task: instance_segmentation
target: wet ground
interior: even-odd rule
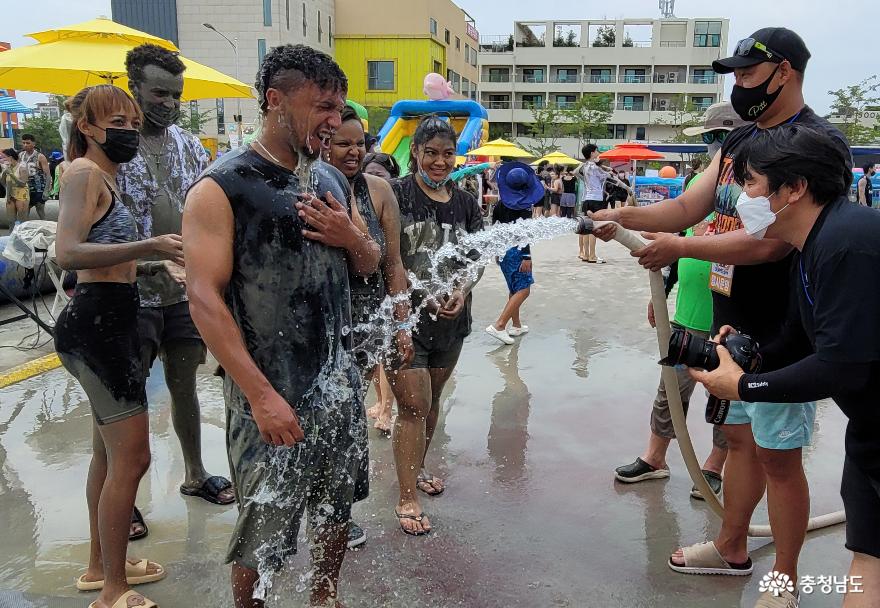
[[[618,244],[599,245],[609,264],[598,266],[577,261],[575,236],[534,246],[537,285],[524,308],[524,320],[532,330],[514,346],[503,346],[483,332],[504,304],[506,289],[498,268],[490,268],[475,293],[474,327],[442,403],[443,414],[428,464],[448,481],[447,492],[422,504],[435,525],[432,536],[416,539],[401,534],[392,511],[397,490],[389,440],[371,430],[372,494],[355,508],[355,517],[368,532],[369,542],[347,556],[343,571],[343,598],[350,607],[752,607],[759,580],[773,564],[773,544],[752,540],[755,574],[746,578],[691,577],[671,572],[665,562],[677,545],[700,541],[717,530],[718,522],[706,506],[689,498],[691,483],[674,443],[670,451],[671,479],[626,486],[613,481],[613,469],[641,454],[647,435],[650,408],[659,375],[655,334],[646,323],[647,277]],[[72,582],[87,562],[87,518],[83,488],[90,451],[90,410],[81,388],[61,368],[0,390],[0,608],[24,606],[85,607],[95,596],[77,593]],[[171,573],[166,580],[140,589],[164,608],[231,606],[227,567],[221,562],[236,512],[179,495],[183,464],[171,424],[168,395],[158,367],[149,382],[153,464],[140,489],[138,502],[150,526],[150,537],[132,544],[131,555],[161,561]],[[805,454],[814,514],[838,510],[844,419],[833,403],[821,405],[813,446]],[[203,408],[205,458],[211,473],[226,473],[222,395],[207,365],[198,380]],[[842,526],[809,535],[801,558],[801,574],[843,576],[849,567]],[[306,596],[295,589],[308,564],[303,550],[289,579],[276,587],[279,597],[269,606],[302,607]],[[702,420],[702,406],[697,404],[690,425],[699,454],[708,452],[711,428]],[[803,607],[840,606],[842,597],[815,592],[802,600]],[[763,504],[754,517],[757,524],[768,521]]]

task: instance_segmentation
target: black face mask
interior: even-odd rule
[[[170,108],[162,104],[145,104],[144,115],[145,119],[156,126],[164,129],[176,123],[180,116],[181,112],[179,105],[176,104]]]
[[[121,164],[129,162],[137,155],[138,151],[140,137],[139,132],[135,129],[114,128],[101,129],[105,132],[106,138],[104,143],[96,142],[110,161],[117,164]]]
[[[749,88],[734,85],[730,98],[731,105],[738,115],[744,120],[752,122],[758,120],[775,101],[785,85],[781,85],[774,93],[767,93],[770,83],[779,69],[778,65],[773,73],[761,84],[755,87]]]

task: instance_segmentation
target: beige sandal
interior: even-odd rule
[[[129,590],[117,599],[111,607],[112,608],[159,608],[157,604],[135,591]],[[97,608],[97,602],[94,602],[89,605],[89,608]]]
[[[167,572],[160,564],[146,560],[148,559],[135,560],[126,560],[126,578],[128,585],[139,585],[158,581],[163,579],[167,576]],[[79,591],[99,591],[103,589],[104,584],[104,580],[92,581],[84,581],[85,573],[76,579],[76,586]],[[158,568],[157,572],[150,574],[146,573],[150,564]]]
[[[752,574],[753,566],[750,557],[744,564],[732,564],[725,561],[717,549],[713,541],[709,541],[682,548],[684,559],[684,565],[674,564],[670,556],[668,566],[674,571],[687,574],[696,574],[746,576]]]

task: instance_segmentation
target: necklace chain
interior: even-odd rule
[[[252,142],[257,145],[278,165],[284,167],[283,163],[276,157],[257,139]]]

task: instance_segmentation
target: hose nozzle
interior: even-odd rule
[[[594,222],[591,218],[584,216],[577,219],[577,225],[574,232],[579,235],[589,235],[593,233],[594,227]]]

